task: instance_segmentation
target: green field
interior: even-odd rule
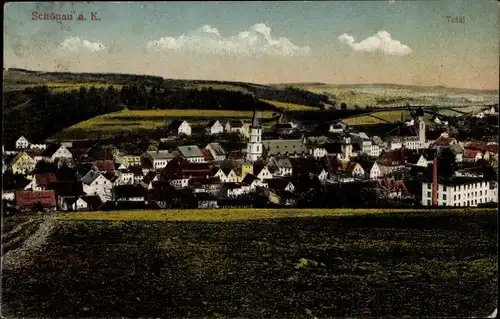
[[[367,125],[389,123],[395,123],[401,121],[401,118],[407,119],[410,116],[409,111],[403,110],[394,110],[392,111],[380,111],[376,112],[366,115],[361,115],[348,118],[344,119],[345,123],[352,126],[359,125]]]
[[[121,134],[130,131],[135,132],[139,131],[150,132],[160,128],[165,127],[173,120],[187,120],[193,126],[197,126],[205,124],[210,120],[215,119],[222,121],[228,119],[251,119],[253,112],[247,111],[213,110],[179,109],[168,109],[164,110],[125,110],[98,116],[88,120],[81,122],[66,129],[56,135],[55,139],[70,138],[85,138],[89,139],[96,138],[104,138]],[[270,111],[261,111],[262,118],[271,118],[273,113]]]
[[[317,109],[319,108],[310,106],[283,102],[271,100],[262,100],[262,101],[273,105],[280,109],[284,110],[297,111],[310,111],[319,110]]]
[[[496,287],[498,270],[496,209],[473,210],[424,210],[407,212],[375,210],[371,211],[321,210],[322,217],[311,217],[313,211],[285,210],[232,210],[212,211],[198,210],[169,212],[169,218],[162,216],[161,220],[138,220],[137,215],[153,212],[89,213],[90,219],[122,214],[122,220],[81,220],[83,213],[58,221],[44,247],[34,252],[29,263],[16,270],[2,269],[2,314],[7,317],[117,318],[121,317],[190,318],[194,317],[225,318],[353,318],[484,317],[495,309],[498,295]],[[194,215],[214,215],[227,221],[201,220]],[[240,221],[220,214],[237,214]],[[285,217],[252,220],[252,217]],[[291,218],[293,214],[305,217]]]

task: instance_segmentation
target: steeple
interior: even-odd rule
[[[256,128],[259,127],[260,127],[260,112],[259,112],[256,110],[254,110],[254,112],[252,120],[251,126]]]

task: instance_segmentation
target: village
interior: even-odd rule
[[[58,143],[33,144],[21,135],[11,150],[3,148],[3,204],[6,212],[33,210],[42,211],[118,210],[125,209],[264,207],[378,207],[388,205],[392,207],[459,206],[473,207],[491,204],[496,206],[498,191],[497,177],[498,141],[458,140],[449,134],[444,122],[441,130],[428,131],[421,109],[397,129],[382,137],[368,135],[354,130],[341,120],[320,125],[325,128],[322,135],[295,120],[289,121],[283,117],[272,127],[263,125],[258,110],[249,123],[242,120],[212,121],[200,132],[185,120],[174,120],[168,127],[163,138],[153,147],[147,146],[142,150],[131,151],[120,145],[101,145],[94,141],[62,141]],[[214,136],[231,136],[242,142],[232,147],[215,141]],[[176,142],[196,135],[198,144],[187,144]],[[203,136],[212,137],[202,145]],[[484,112],[495,114],[495,108]]]

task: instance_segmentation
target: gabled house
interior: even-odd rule
[[[244,185],[245,185],[249,186],[251,191],[255,190],[256,188],[261,187],[267,188],[268,186],[269,185],[258,178],[258,177],[253,174],[247,174],[243,179],[241,183]]]
[[[411,153],[407,155],[406,156],[406,165],[412,166],[427,167],[428,167],[428,160],[425,158],[423,154],[419,153]]]
[[[222,183],[224,183],[239,182],[240,178],[239,177],[233,169],[229,167],[223,167],[219,168],[214,168],[215,174],[212,176],[219,178]]]
[[[254,175],[261,180],[273,179],[273,176],[268,167],[264,162],[260,161],[259,162],[255,162],[253,168],[253,175]]]
[[[117,172],[117,178],[115,184],[118,185],[134,184],[134,174],[132,171],[128,170],[122,170]]]
[[[209,150],[216,162],[217,161],[221,161],[225,160],[227,155],[226,152],[219,143],[210,143],[204,148],[208,150]]]
[[[361,165],[367,176],[366,177],[372,180],[380,178],[382,174],[380,169],[376,161],[360,161],[359,164]]]
[[[213,162],[215,160],[211,152],[209,151],[211,150],[205,149],[201,149],[202,152],[204,156],[204,161],[208,163]]]
[[[23,136],[21,136],[16,140],[15,145],[16,149],[24,149],[28,148],[30,144],[28,140]]]
[[[464,151],[460,145],[458,144],[453,144],[449,147],[455,156],[455,159],[457,163],[463,162],[463,159]]]
[[[224,128],[221,123],[217,120],[214,120],[209,122],[206,128],[206,133],[210,135],[220,134],[224,132]]]
[[[190,136],[192,132],[192,131],[191,127],[187,121],[175,120],[174,120],[167,128],[169,135],[176,136],[185,135]]]
[[[347,173],[353,177],[359,177],[357,178],[364,177],[365,173],[364,169],[363,168],[359,163],[353,162],[348,162],[345,170],[346,172]]]
[[[190,145],[186,146],[181,146],[177,147],[177,151],[178,151],[180,155],[190,162],[195,163],[204,163],[205,161],[203,153],[201,151],[198,146],[194,145]]]
[[[18,191],[23,190],[32,182],[23,176],[19,174],[12,174],[11,172],[7,172],[2,179],[2,200],[9,201],[15,201],[15,192]]]
[[[244,129],[244,125],[243,121],[239,120],[229,120],[231,121],[227,121],[225,127],[226,132],[231,133],[235,133],[242,134]]]
[[[137,166],[135,165],[133,166],[129,166],[129,170],[133,175],[133,184],[137,184],[141,182],[145,174],[144,174],[141,166]]]
[[[404,167],[406,163],[406,157],[405,159],[404,149],[398,149],[394,150],[384,150],[380,155],[377,160],[378,163],[384,166],[393,167]]]
[[[35,174],[34,178],[32,180],[25,188],[25,190],[30,190],[37,191],[46,190],[49,184],[57,181],[57,176],[53,173],[47,173],[45,174]]]
[[[292,176],[293,170],[292,164],[288,158],[272,158],[269,163],[268,167],[273,176],[277,176],[281,177]]]
[[[54,161],[63,159],[67,161],[69,163],[71,163],[73,159],[73,155],[65,146],[56,144],[52,144],[47,146],[47,148],[43,151],[42,155],[44,159],[50,162],[54,162]]]
[[[207,193],[212,194],[214,195],[219,193],[222,185],[221,180],[217,177],[212,177],[210,178],[193,178],[189,181],[189,185],[193,187],[193,193]]]
[[[83,190],[85,194],[90,195],[98,195],[104,203],[105,202],[111,199],[111,191],[113,187],[113,183],[105,177],[102,173],[92,170],[91,170],[80,180],[83,184]]]
[[[266,180],[267,185],[268,183],[268,188],[272,191],[280,193],[283,192],[291,192],[291,193],[295,191],[295,187],[292,182],[286,179],[278,178],[276,179],[270,179]]]
[[[24,151],[21,151],[12,159],[10,163],[10,167],[13,173],[16,174],[21,174],[26,175],[30,173],[35,169],[36,165],[36,161]]]
[[[68,207],[72,207],[67,205],[67,200],[71,201],[76,202],[79,197],[85,195],[83,189],[83,185],[81,181],[57,181],[48,183],[47,189],[54,190],[56,195],[58,207],[61,210],[68,210]]]

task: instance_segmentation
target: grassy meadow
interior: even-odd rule
[[[354,213],[348,210],[325,210],[317,214],[310,210],[274,210],[168,211],[169,219],[162,212],[119,212],[71,213],[58,215],[59,220],[46,245],[32,256],[34,261],[15,271],[4,270],[2,276],[2,314],[11,317],[57,317],[72,318],[137,317],[290,318],[353,318],[484,317],[496,308],[498,263],[497,246],[497,211],[493,209],[450,210],[426,210],[402,212],[378,210]],[[228,222],[195,217],[213,215]],[[106,214],[122,218],[101,220]],[[149,221],[137,217],[149,213]],[[234,219],[229,215],[237,215],[242,219]]]
[[[192,126],[198,126],[203,125],[214,119],[222,120],[233,119],[252,119],[253,111],[210,110],[184,109],[166,109],[164,110],[124,110],[117,112],[101,115],[79,123],[68,128],[57,134],[54,138],[105,138],[116,135],[122,134],[128,131],[139,131],[150,132],[160,128],[165,127],[172,121],[176,119],[189,121]],[[261,111],[262,118],[271,118],[273,113],[270,111]]]
[[[380,111],[365,115],[356,116],[344,119],[344,122],[351,126],[360,125],[368,125],[388,123],[395,123],[401,121],[401,118],[406,119],[410,116],[409,111],[405,110],[393,110],[391,111]]]
[[[316,107],[291,103],[282,102],[278,101],[270,100],[263,100],[261,101],[266,102],[273,105],[282,110],[299,111],[314,111],[319,109]]]

